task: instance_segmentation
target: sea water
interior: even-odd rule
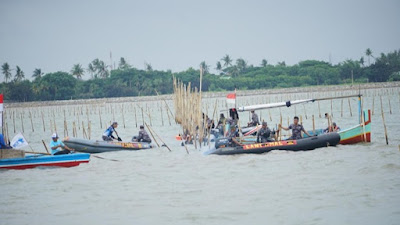
[[[372,118],[372,143],[322,148],[303,152],[275,151],[258,155],[206,156],[193,146],[188,145],[189,155],[175,137],[182,129],[172,121],[170,127],[166,114],[162,126],[159,108],[163,101],[133,103],[135,107],[149,108],[152,115],[152,128],[173,151],[171,153],[164,147],[141,151],[121,151],[98,154],[102,159],[91,156],[90,163],[71,168],[40,168],[25,170],[0,170],[0,224],[205,224],[400,224],[400,155],[399,148],[400,106],[397,94],[383,97],[383,105],[390,145],[385,144],[379,97],[374,97],[375,112]],[[347,99],[344,102],[342,118],[341,100],[334,100],[332,113],[330,101],[320,103],[321,119],[316,102],[289,108],[266,110],[257,113],[273,128],[279,121],[281,112],[284,118],[282,123],[287,126],[287,116],[291,122],[294,114],[301,115],[305,129],[312,129],[311,115],[315,116],[317,129],[328,126],[323,114],[328,112],[342,129],[358,124],[356,99],[351,99],[352,113],[350,117]],[[49,125],[56,107],[49,106],[38,109],[45,111],[47,129],[43,131],[42,120],[38,113],[32,120],[36,131],[32,132],[28,115],[28,110],[39,110],[34,107],[15,110],[17,114],[25,111],[24,124],[24,135],[35,151],[45,151],[41,141],[50,142],[51,131]],[[102,110],[103,121],[117,120],[120,124],[117,130],[122,139],[127,141],[138,132],[133,111],[128,106],[131,102],[112,105],[116,112]],[[106,126],[99,124],[99,116],[94,111],[88,116],[92,124],[91,139],[99,139]],[[65,106],[70,134],[72,121],[77,121],[77,115],[73,115],[72,109],[78,105]],[[239,104],[243,104],[265,100],[266,96],[241,97]],[[63,111],[55,113],[59,134],[63,137]],[[213,115],[215,98],[203,100],[208,105],[208,114]],[[123,125],[121,113],[116,109],[125,104],[125,129]],[[364,108],[372,108],[372,95],[364,100]],[[10,135],[14,134],[11,118],[6,118]],[[248,119],[248,113],[240,113],[243,127]],[[16,119],[16,133],[22,129],[21,122]],[[137,123],[141,124],[141,111],[137,108]],[[79,121],[88,121],[84,110]],[[389,111],[388,98],[391,99],[392,115]],[[150,123],[149,118],[144,114],[145,122]],[[82,137],[82,126],[77,135]],[[218,103],[220,112],[223,105]]]

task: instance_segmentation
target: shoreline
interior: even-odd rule
[[[301,87],[296,87],[273,89],[240,90],[237,91],[237,96],[245,96],[269,94],[280,94],[305,93],[335,91],[345,91],[357,89],[364,90],[368,89],[391,88],[400,87],[400,82],[383,82],[379,83],[367,83],[351,85],[346,84],[346,85],[313,86]],[[161,99],[172,100],[173,94],[165,94],[167,95],[153,96],[142,96],[124,97],[108,98],[86,99],[59,100],[49,101],[16,102],[9,103],[5,102],[6,107],[11,108],[18,108],[48,106],[78,105],[89,104],[100,104],[115,103],[132,102],[153,101],[157,101]],[[221,92],[203,92],[202,94],[203,98],[208,98],[223,97],[233,91],[223,91]]]

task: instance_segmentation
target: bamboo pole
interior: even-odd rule
[[[16,132],[15,119],[15,111],[13,111],[13,123],[14,131],[14,135]]]
[[[135,120],[135,125],[137,129],[137,117],[136,110],[136,106],[134,106],[134,110]]]
[[[269,116],[271,123],[272,121],[272,117],[271,116],[270,109],[268,109]]]
[[[321,118],[320,104],[318,100],[318,106],[319,118]]]
[[[331,117],[333,117],[333,100],[331,98]]]
[[[375,97],[373,94],[372,105],[372,115],[374,115],[374,107],[375,109],[374,104],[374,97]]]
[[[392,114],[391,104],[390,97],[389,95],[388,97],[389,108],[390,112],[389,110],[390,114]]]
[[[316,135],[315,128],[315,122],[314,115],[312,115],[312,121],[313,131],[313,135]]]
[[[29,111],[29,115],[31,123],[32,132],[34,132],[34,128],[32,119],[32,115],[31,111]]]
[[[148,129],[151,135],[156,143],[159,148],[160,146],[154,136],[151,130],[147,124],[148,123],[144,123]]]
[[[382,98],[380,95],[381,110],[382,119],[384,130],[385,138],[387,146],[388,144],[388,139],[387,130],[385,122],[383,107],[382,102]]]
[[[341,117],[343,117],[343,99],[341,99]]]
[[[101,109],[99,106],[99,119],[100,127],[102,130],[102,122],[101,113]]]
[[[141,110],[142,118],[142,124],[146,123],[144,121],[143,108],[139,106]]]
[[[151,129],[153,133],[154,131],[154,133],[159,139],[163,144],[163,146],[167,147],[167,148],[171,153],[171,150],[165,143],[157,133],[150,127],[146,124],[147,128],[148,126],[149,132]]]
[[[46,132],[46,127],[44,123],[44,118],[43,111],[41,111],[42,117],[43,128],[43,132]]]
[[[350,115],[352,118],[352,111],[350,101],[350,99],[348,99],[348,102]]]
[[[124,112],[124,108],[122,104],[121,108],[122,114],[123,124],[124,130],[126,128],[125,121]]]
[[[162,103],[161,102],[160,109],[160,114],[162,125],[163,126],[164,126],[163,113],[162,107]]]
[[[23,120],[22,113],[20,113],[21,124],[22,128],[22,132],[24,133],[24,125]]]

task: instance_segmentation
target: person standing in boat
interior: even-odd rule
[[[115,130],[115,128],[119,127],[117,122],[113,122],[110,127],[106,129],[102,136],[102,139],[105,141],[111,141],[115,140],[122,141],[118,136],[118,139],[116,138],[112,135]]]
[[[151,143],[151,140],[148,134],[144,129],[144,126],[142,125],[141,124],[139,134],[137,138],[138,141],[140,142],[144,142]]]
[[[255,110],[251,110],[252,116],[252,122],[251,120],[248,124],[248,127],[257,126],[259,123],[260,125],[258,116],[255,112]]]
[[[267,124],[267,122],[263,122],[262,125],[262,127],[257,132],[257,142],[260,143],[272,142],[273,141],[270,137],[272,132],[271,131],[268,127]]]
[[[53,133],[52,136],[52,141],[50,142],[51,154],[54,155],[55,155],[67,154],[72,153],[70,152],[74,150],[70,148],[63,143],[59,138],[57,134],[58,133]]]
[[[306,131],[302,125],[298,123],[299,119],[296,115],[294,118],[294,123],[292,124],[288,127],[287,128],[282,126],[283,125],[279,124],[279,127],[285,130],[287,130],[291,129],[292,131],[292,135],[289,139],[289,140],[293,140],[302,139],[301,131],[302,133],[302,131],[310,137],[313,136]]]

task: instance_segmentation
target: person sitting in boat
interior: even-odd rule
[[[4,138],[3,134],[0,134],[0,149],[11,149],[12,147],[6,144]]]
[[[243,145],[241,143],[237,141],[236,137],[239,137],[239,133],[237,128],[236,126],[232,126],[231,125],[230,130],[227,136],[232,147],[240,145],[239,146]]]
[[[113,122],[110,127],[108,127],[105,131],[102,136],[102,139],[105,141],[112,141],[114,140],[123,141],[119,139],[121,138],[116,138],[112,135],[115,130],[115,128],[119,127],[117,122]]]
[[[257,126],[259,123],[260,125],[258,116],[255,112],[255,110],[251,110],[252,116],[252,122],[251,120],[248,124],[248,127]]]
[[[50,142],[51,154],[54,155],[55,155],[67,154],[72,153],[70,152],[74,150],[70,148],[63,143],[59,138],[57,134],[58,133],[53,133],[52,136],[52,141]]]
[[[148,134],[144,129],[144,126],[142,125],[141,124],[139,134],[137,138],[139,142],[144,142],[151,143],[151,140]]]
[[[339,132],[340,130],[340,126],[339,128],[335,122],[334,123],[333,121],[332,126],[330,126],[324,130],[325,133],[334,132]]]
[[[267,123],[268,122],[264,122],[263,121],[262,126],[257,132],[257,142],[260,143],[272,142],[275,141],[270,138],[270,137],[273,132],[268,128]]]
[[[302,135],[301,134],[302,131],[310,137],[313,136],[306,131],[302,125],[298,123],[299,119],[296,115],[294,118],[294,123],[292,124],[288,127],[287,128],[282,126],[283,125],[279,124],[279,127],[285,130],[287,130],[291,129],[292,131],[292,136],[287,140],[293,140],[302,139]]]

